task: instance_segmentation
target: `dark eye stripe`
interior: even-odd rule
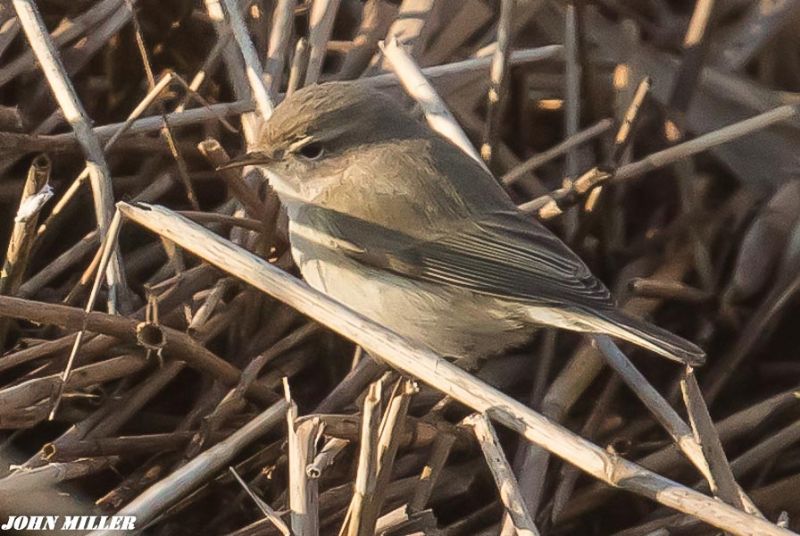
[[[319,143],[314,143],[312,142],[301,147],[298,151],[299,154],[306,158],[310,160],[315,160],[321,158],[324,154],[325,151],[323,146]]]

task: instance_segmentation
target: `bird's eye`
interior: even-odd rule
[[[317,143],[310,143],[299,149],[299,153],[304,157],[310,160],[314,160],[318,159],[324,155],[324,149],[322,145]]]

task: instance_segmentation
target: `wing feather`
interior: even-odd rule
[[[608,310],[613,307],[610,294],[606,288],[574,253],[547,229],[522,215],[511,212],[500,212],[488,215],[479,221],[465,221],[433,234],[425,241],[406,234],[320,207],[310,209],[306,217],[326,227],[328,232],[357,246],[341,251],[346,255],[364,264],[410,278],[439,284],[459,286],[479,293],[536,304],[556,304],[588,310]]]

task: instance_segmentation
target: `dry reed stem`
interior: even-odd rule
[[[309,478],[306,469],[313,460],[315,453],[314,445],[316,441],[320,423],[318,418],[311,419],[299,424],[296,404],[292,401],[288,385],[288,380],[284,378],[285,397],[288,405],[286,416],[288,429],[287,440],[289,475],[289,498],[290,516],[292,533],[296,536],[315,536],[319,534],[318,491],[318,483],[316,479]]]
[[[2,57],[10,44],[11,44],[18,34],[21,28],[18,19],[12,16],[5,19],[0,23],[0,57]]]
[[[424,420],[411,417],[407,417],[405,426],[401,432],[399,443],[399,448],[423,448],[434,443],[435,438],[441,434],[455,434],[463,448],[465,441],[464,434],[459,434],[451,425],[443,423],[433,424]],[[314,413],[299,419],[301,423],[309,419],[318,417],[324,427],[324,435],[332,439],[328,443],[334,443],[333,439],[340,439],[346,442],[357,442],[360,431],[360,417],[355,414],[324,414]],[[333,444],[328,448],[338,449],[337,445]]]
[[[652,154],[640,160],[623,166],[616,170],[608,180],[613,184],[624,182],[707,150],[778,123],[786,121],[796,116],[798,112],[798,105],[784,105],[769,111],[700,136],[696,138]],[[552,198],[548,195],[542,198],[538,198],[520,205],[520,209],[527,212],[538,210]]]
[[[333,437],[326,442],[314,459],[307,467],[306,470],[308,477],[312,479],[320,479],[324,470],[332,465],[342,450],[350,444],[349,440]]]
[[[735,476],[741,476],[756,469],[759,465],[764,463],[800,441],[800,421],[795,421],[774,433],[772,433],[761,442],[746,451],[730,462],[731,468]]]
[[[100,259],[97,267],[97,271],[87,303],[83,312],[88,315],[94,308],[97,296],[103,281],[103,275],[117,247],[117,241],[122,219],[121,214],[117,211],[112,219],[100,249]],[[82,340],[86,332],[85,323],[77,333],[65,367],[62,376],[62,381],[53,399],[53,404],[48,420],[53,420],[57,411]]]
[[[798,105],[784,105],[736,123],[727,126],[664,150],[652,154],[636,162],[621,167],[615,174],[612,180],[613,183],[625,181],[688,157],[708,150],[716,146],[779,123],[789,120],[798,114]]]
[[[259,198],[256,192],[245,182],[240,171],[230,168],[224,168],[219,170],[234,197],[241,203],[247,213],[252,217],[259,220],[263,219],[266,214],[266,208],[263,202]],[[198,144],[198,149],[203,156],[216,168],[221,168],[230,161],[230,157],[225,150],[217,140],[212,138],[208,138]]]
[[[209,77],[222,59],[223,52],[228,45],[231,34],[230,32],[225,32],[218,34],[214,46],[208,54],[202,65],[192,78],[188,85],[188,89],[190,93],[185,96],[175,108],[174,112],[181,112],[185,110],[186,106],[191,100],[191,95],[197,95],[200,90],[209,79]]]
[[[241,14],[238,1],[230,0],[207,0],[207,3],[221,1],[224,6],[234,38],[241,52],[245,65],[246,76],[258,111],[262,119],[266,120],[270,117],[274,108],[274,102],[270,96],[268,88],[263,77],[263,69]]]
[[[127,355],[116,357],[75,369],[65,385],[65,388],[77,389],[106,382],[133,374],[144,368],[148,364],[142,356]],[[48,399],[61,387],[62,379],[60,373],[34,378],[0,390],[0,414],[34,404],[44,399]]]
[[[57,51],[45,28],[44,23],[33,0],[13,0],[13,4],[25,34],[51,88],[53,94],[83,149],[89,171],[89,177],[92,187],[95,214],[101,239],[105,237],[114,211],[113,207],[114,199],[110,173],[100,142],[92,129],[91,124],[59,58]],[[124,274],[119,257],[114,254],[108,267],[107,280],[110,289],[109,296],[109,312],[116,312],[118,302],[122,307],[127,310],[127,291]]]
[[[782,310],[792,303],[792,299],[800,290],[800,276],[795,266],[780,266],[775,278],[777,282],[758,305],[750,319],[740,332],[735,341],[732,349],[725,353],[716,360],[709,372],[703,391],[707,402],[713,404],[735,371],[742,362],[751,352],[771,323]]]
[[[46,201],[50,196],[43,197],[39,194],[48,186],[51,167],[50,161],[44,154],[35,158],[29,168],[23,188],[17,213],[0,274],[0,295],[15,295],[18,291],[25,273],[35,238],[35,231],[39,214],[44,202],[35,202],[39,199]],[[0,319],[0,349],[5,348],[5,341],[9,324],[6,319]]]
[[[30,277],[21,287],[19,296],[28,298],[33,297],[36,293],[71,266],[85,257],[98,244],[99,238],[97,231],[89,232],[79,241],[65,251],[39,272]],[[164,173],[157,176],[147,187],[132,198],[131,202],[150,200],[154,201],[159,199],[173,187],[175,180],[170,173]],[[36,252],[38,241],[33,247]]]
[[[640,117],[640,112],[646,98],[649,93],[652,83],[649,77],[644,77],[637,86],[623,115],[614,140],[614,145],[613,152],[611,156],[613,166],[616,167],[622,162],[624,155],[630,146],[635,128]]]
[[[497,437],[494,428],[486,415],[482,414],[472,414],[463,421],[465,425],[472,427],[497,487],[500,498],[511,521],[516,534],[523,536],[536,536],[540,534],[529,513],[514,475]]]
[[[9,493],[20,494],[63,482],[96,474],[112,467],[117,460],[109,457],[102,457],[98,458],[88,458],[69,462],[53,463],[30,470],[20,471],[0,480],[0,493],[5,494]]]
[[[294,48],[289,78],[287,84],[286,97],[291,95],[302,86],[308,63],[308,40],[302,36],[297,42]]]
[[[444,468],[456,438],[453,434],[446,432],[441,432],[437,435],[433,444],[429,458],[420,474],[419,479],[415,487],[413,495],[408,505],[409,511],[413,513],[421,511],[427,506],[435,486]]]
[[[102,0],[83,13],[71,19],[68,25],[60,25],[49,35],[55,47],[59,47],[85,34],[104,19],[109,18],[114,12],[124,8],[122,0]],[[33,50],[26,50],[13,60],[0,69],[0,88],[21,74],[36,69],[36,57]],[[7,28],[3,26],[5,39],[3,43],[5,49],[19,30],[19,19],[14,19],[17,23]]]
[[[378,381],[371,384],[364,401],[362,412],[362,422],[357,471],[352,499],[339,534],[343,536],[371,536],[374,532],[375,523],[377,519],[377,513],[369,508],[372,496],[375,492],[379,460],[378,446],[382,392],[381,394],[382,382]]]
[[[622,379],[644,404],[655,418],[669,434],[678,446],[692,463],[707,480],[712,481],[713,477],[699,441],[694,436],[690,427],[686,424],[669,404],[635,367],[607,335],[595,335],[594,343],[607,363]]]
[[[437,521],[431,510],[428,510],[415,514],[409,512],[406,505],[402,505],[381,516],[376,524],[375,534],[384,535],[402,534],[410,536],[421,536],[428,535],[435,536],[439,534],[437,527]]]
[[[493,147],[498,136],[508,87],[508,60],[511,49],[512,34],[511,30],[516,0],[501,0],[499,19],[497,25],[497,45],[493,54],[489,80],[490,80],[487,96],[487,108],[485,125],[483,135],[483,142],[480,150],[480,154],[487,166],[491,167],[493,156]]]
[[[374,514],[376,520],[380,516],[385,498],[385,492],[390,482],[396,456],[404,435],[408,410],[412,398],[419,390],[415,382],[407,379],[401,379],[397,384],[389,400],[388,405],[380,426],[377,448],[378,463],[375,492],[370,499],[370,509]]]
[[[618,375],[612,375],[607,381],[603,390],[595,402],[589,416],[585,421],[580,433],[582,437],[590,438],[596,435],[604,420],[608,416],[611,403],[622,385],[622,381]],[[560,470],[557,487],[553,493],[553,504],[550,519],[554,524],[558,521],[563,510],[567,506],[574,491],[575,485],[581,473],[575,467],[568,465],[563,465]]]
[[[168,476],[149,488],[120,510],[116,515],[131,515],[136,516],[138,527],[145,527],[168,508],[196,488],[213,477],[228,464],[241,450],[280,422],[287,410],[289,404],[284,400],[280,400],[261,413],[229,437],[194,458]],[[89,536],[113,536],[115,531],[93,531]]]
[[[768,417],[776,415],[790,407],[796,403],[798,392],[796,387],[768,398],[715,423],[715,427],[723,443],[734,440],[751,431]],[[570,504],[565,508],[564,519],[569,520],[595,507],[608,497],[610,490],[599,485],[590,485],[575,496]],[[654,452],[638,460],[639,464],[657,472],[665,472],[679,464],[685,460],[674,444],[670,445]],[[732,469],[737,466],[737,459],[731,462]],[[734,474],[738,474],[738,470],[734,470]]]
[[[190,178],[188,168],[184,158],[178,146],[169,123],[165,117],[166,109],[161,101],[157,106],[159,112],[162,117],[162,127],[160,133],[175,162],[179,178],[183,184],[187,197],[193,209],[199,211],[199,201]],[[158,86],[152,66],[149,54],[142,31],[138,16],[133,5],[133,0],[125,0],[132,12],[132,23],[135,39],[149,89],[152,90]]]
[[[264,69],[264,82],[273,100],[277,97],[281,84],[284,66],[289,52],[290,40],[293,32],[294,10],[297,4],[297,0],[280,0],[274,4],[272,26],[269,36],[269,41]]]
[[[358,30],[352,41],[352,48],[346,53],[336,77],[341,80],[350,80],[362,75],[378,49],[378,42],[385,37],[390,25],[401,20],[394,17],[396,8],[383,0],[367,0],[364,5]]]
[[[420,105],[428,123],[431,128],[449,140],[466,154],[481,164],[482,167],[488,171],[485,164],[455,119],[449,111],[447,106],[426,78],[424,73],[407,53],[401,47],[397,41],[393,40],[386,44],[379,44],[382,51],[389,61],[392,68],[408,94]]]
[[[729,532],[742,535],[788,535],[792,533],[756,517],[747,514],[613,455],[574,434],[425,349],[419,348],[382,327],[360,316],[250,253],[161,207],[120,203],[118,207],[126,217],[168,239],[263,291],[286,303],[359,344],[367,351],[379,355],[397,369],[419,379],[479,412],[490,411],[495,419],[595,477],[612,485],[643,495],[671,508],[682,511]]]
[[[199,308],[195,311],[187,328],[187,333],[192,334],[196,334],[209,319],[214,311],[220,305],[223,295],[233,286],[233,281],[229,278],[221,278],[215,284]],[[185,216],[191,218],[188,214],[182,214]]]
[[[665,133],[668,140],[672,141],[680,138],[684,129],[685,115],[689,108],[693,97],[698,89],[698,82],[704,66],[710,37],[709,27],[712,21],[716,0],[697,0],[682,43],[681,62],[675,76],[668,101],[669,117],[665,123]],[[674,132],[670,131],[671,127],[675,127]]]
[[[88,457],[111,456],[125,457],[179,449],[191,440],[195,432],[181,431],[176,432],[113,437],[107,437],[81,440],[59,445],[52,443],[45,444],[42,449],[44,454],[48,461],[66,461]],[[142,360],[141,355],[137,359]]]
[[[566,4],[565,11],[565,21],[564,40],[565,44],[564,111],[564,122],[565,136],[568,138],[578,134],[581,115],[581,85],[583,81],[583,71],[581,53],[578,33],[579,17],[578,9],[575,2],[571,1]],[[567,181],[573,181],[580,174],[580,162],[577,147],[573,146],[566,154],[565,176]]]
[[[320,325],[310,322],[290,333],[277,341],[268,349],[262,352],[248,363],[243,371],[239,384],[236,386],[234,396],[242,399],[252,384],[258,381],[258,376],[264,367],[276,358],[308,340],[311,336],[316,335],[320,329]]]
[[[651,85],[649,78],[645,77],[639,84],[629,104],[617,130],[609,162],[602,166],[596,166],[579,176],[567,174],[564,180],[564,186],[546,195],[540,197],[526,204],[527,209],[535,212],[540,219],[550,219],[563,214],[565,209],[579,202],[588,194],[599,194],[602,184],[613,177],[618,164],[625,153],[630,143],[632,134],[644,100],[648,93]],[[587,206],[593,198],[590,195]],[[568,169],[570,152],[568,152]]]
[[[459,50],[465,48],[470,51],[469,42],[480,29],[488,25],[494,16],[494,8],[480,0],[463,0],[457,4],[453,5],[450,11],[441,12],[441,16],[446,17],[447,23],[443,25],[431,37],[431,42],[427,44],[423,53],[420,58],[421,62],[432,65],[443,63],[448,58],[455,56]]]
[[[29,320],[34,322],[59,325],[69,329],[85,329],[91,332],[100,333],[129,342],[136,343],[136,327],[139,322],[135,319],[95,312],[86,313],[79,309],[62,305],[37,302],[16,298],[0,296],[0,315]],[[167,341],[166,352],[174,351],[176,356],[185,361],[190,365],[217,378],[226,385],[236,385],[241,375],[237,368],[212,353],[186,334],[163,325],[161,329]],[[274,401],[274,395],[259,382],[252,385],[248,392],[262,402]]]
[[[631,292],[640,297],[659,299],[691,303],[701,303],[706,302],[713,297],[711,293],[694,287],[678,281],[666,281],[649,278],[635,278],[630,281],[628,286]]]
[[[213,104],[205,107],[170,113],[165,116],[173,128],[192,125],[228,116],[245,114],[255,109],[255,103],[247,98],[233,102]],[[443,81],[488,68],[491,63],[491,58],[475,58],[436,66],[423,68],[421,72],[435,84],[439,81]],[[511,66],[524,65],[560,57],[562,50],[561,45],[549,45],[542,47],[516,50],[511,55],[509,61]],[[162,116],[150,116],[133,121],[125,135],[129,136],[157,131],[162,127]],[[395,74],[389,73],[363,79],[359,82],[379,88],[396,86],[399,82]],[[96,127],[92,130],[102,140],[110,138],[125,123],[113,123]],[[70,143],[76,138],[74,132],[49,136],[47,145]]]
[[[718,434],[707,408],[692,368],[687,366],[680,384],[682,394],[692,428],[702,448],[704,456],[708,460],[710,475],[708,482],[713,493],[729,504],[755,515],[763,516],[737,483],[723,448]]]
[[[371,357],[361,360],[318,405],[315,409],[315,413],[330,413],[343,410],[347,405],[351,403],[359,396],[369,384],[377,379],[388,368],[382,363],[376,361]]]
[[[309,17],[309,33],[308,40],[309,52],[306,72],[304,80],[304,86],[312,85],[319,82],[323,64],[327,50],[327,45],[331,35],[334,21],[340,5],[340,0],[313,0]]]

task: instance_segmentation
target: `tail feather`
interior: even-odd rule
[[[667,358],[693,366],[699,366],[705,363],[705,353],[701,348],[687,340],[657,326],[619,311],[603,312],[602,316],[595,316],[594,324],[602,331],[613,337],[618,338],[652,351]]]

